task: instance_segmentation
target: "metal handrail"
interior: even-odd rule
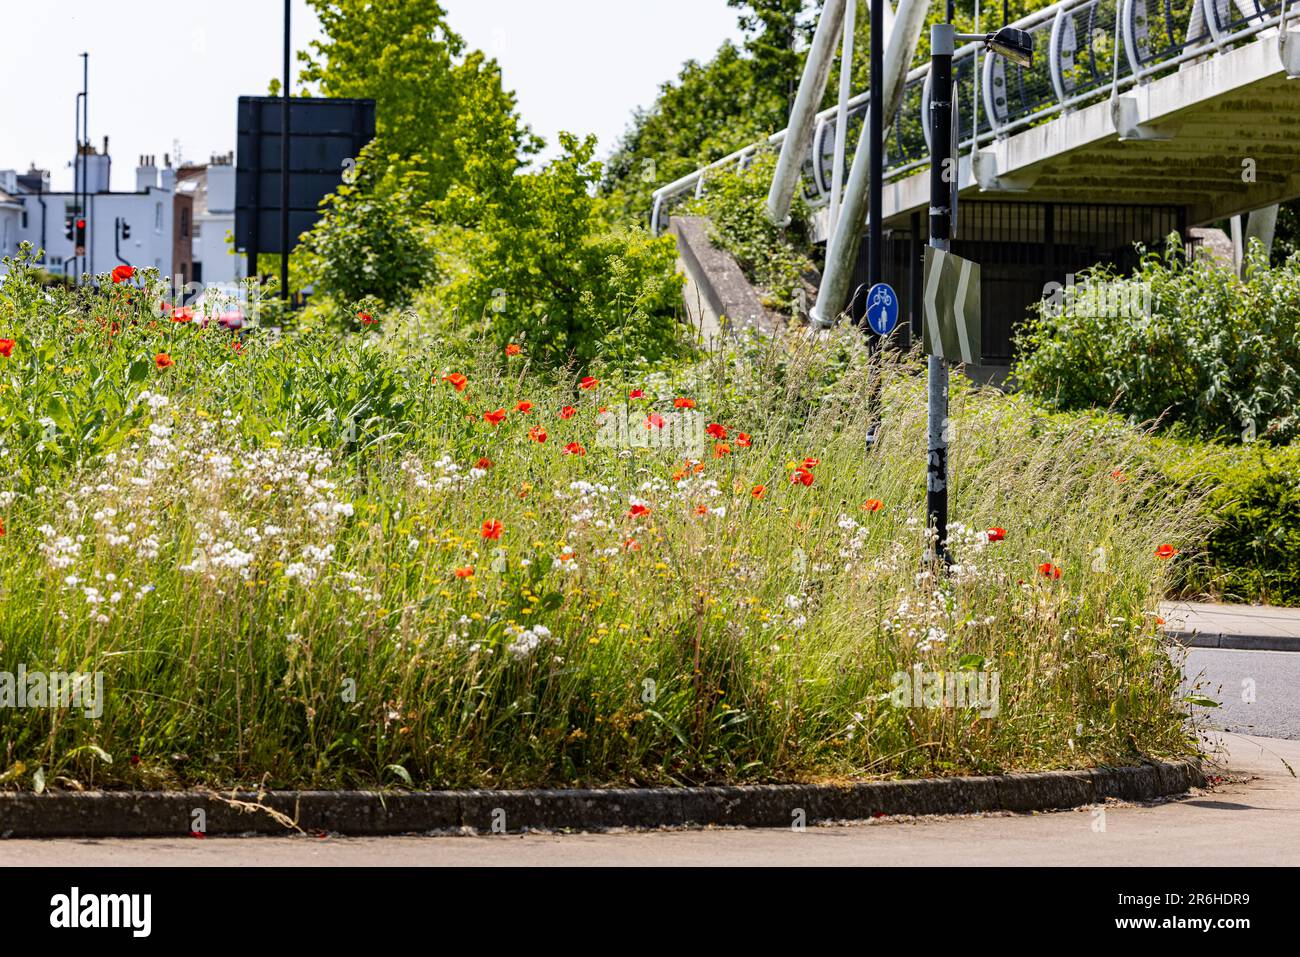
[[[1177,15],[1170,0],[1063,0],[1010,24],[1020,29],[1047,36],[1047,43],[1036,44],[1042,58],[1030,72],[998,57],[984,57],[978,85],[966,80],[981,44],[969,43],[954,52],[953,72],[961,104],[970,103],[974,115],[969,134],[960,138],[960,149],[970,150],[1062,112],[1141,83],[1188,60],[1218,54],[1234,42],[1276,26],[1284,33],[1283,21],[1299,17],[1284,0],[1193,0]],[[927,110],[929,65],[924,64],[907,73],[900,115],[891,124],[886,138],[903,156],[891,164],[890,147],[886,146],[885,178],[896,179],[929,164]],[[710,172],[748,162],[758,150],[780,145],[785,136],[784,129],[762,142],[744,148],[655,190],[651,226],[658,233],[667,205],[690,189],[699,195]],[[805,161],[805,199],[814,207],[828,203],[830,177],[825,170],[823,143],[838,121],[838,106],[818,113],[810,155]],[[1153,16],[1146,7],[1153,2],[1168,42],[1154,50],[1151,44]],[[845,106],[850,120],[871,102],[868,90],[850,99]],[[917,122],[899,123],[919,85],[921,93]],[[1013,81],[1027,107],[1011,108],[1010,93]],[[1098,21],[1109,13],[1113,18],[1107,29],[1097,29]],[[1081,59],[1092,65],[1084,76],[1077,76]],[[965,87],[979,85],[978,104]],[[1046,82],[1035,77],[1047,63]]]

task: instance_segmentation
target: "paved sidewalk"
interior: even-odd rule
[[[676,830],[643,832],[367,838],[265,837],[260,838],[59,840],[0,840],[0,866],[267,865],[327,866],[440,865],[637,865],[642,866],[899,865],[1300,865],[1297,822],[1300,818],[1300,782],[1286,768],[1300,766],[1300,742],[1217,734],[1226,747],[1230,780],[1180,799],[1140,806],[1115,801],[1074,810],[1027,815],[997,814],[926,818],[885,818],[851,825],[811,826],[800,832],[789,828]]]
[[[1273,606],[1237,605],[1178,601],[1161,603],[1161,615],[1165,620],[1166,631],[1187,646],[1246,650],[1300,651],[1300,609]]]

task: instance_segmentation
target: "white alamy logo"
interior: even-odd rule
[[[56,894],[51,899],[50,926],[56,928],[130,928],[134,937],[149,937],[151,930],[151,894],[82,894],[77,886],[73,886],[68,894]]]
[[[643,448],[670,450],[676,453],[685,453],[697,459],[703,458],[705,442],[705,423],[702,415],[694,409],[660,414],[655,412],[633,412],[624,404],[617,409],[605,411],[597,420],[598,428],[596,443],[599,447],[620,449]]]
[[[997,717],[1000,709],[1000,673],[965,669],[942,671],[924,671],[920,665],[914,665],[911,671],[899,671],[892,674],[890,699],[893,707],[909,707],[933,709],[976,709],[983,718]]]
[[[19,664],[16,672],[0,671],[0,708],[23,709],[49,708],[82,709],[86,717],[97,719],[103,715],[103,672],[90,673],[28,670],[24,664]]]

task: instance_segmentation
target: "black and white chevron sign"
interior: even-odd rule
[[[924,292],[923,301],[925,318],[923,340],[925,352],[955,362],[980,364],[982,350],[980,294],[980,268],[978,264],[933,247],[926,247],[924,263]]]

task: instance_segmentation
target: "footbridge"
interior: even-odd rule
[[[1171,232],[1258,210],[1246,230],[1271,242],[1273,205],[1300,194],[1300,0],[1063,0],[1011,24],[1033,34],[1036,53],[1031,67],[1020,67],[973,44],[957,50],[952,67],[959,119],[955,152],[961,201],[956,244],[984,244],[974,256],[994,266],[984,311],[998,324],[998,262],[1011,256],[1001,293],[1012,313],[1034,299],[1045,281],[1064,281],[1064,272],[1122,253],[1136,242],[1157,243]],[[905,274],[891,277],[896,288],[909,286],[924,235],[932,147],[928,125],[929,65],[906,72],[899,90],[885,86],[885,179],[880,216]],[[797,186],[813,210],[817,239],[827,240],[837,127],[844,122],[849,143],[859,141],[871,98],[869,90],[817,115]],[[746,166],[761,149],[781,149],[788,133],[782,131],[656,190],[652,217],[657,232],[682,202],[707,190],[710,177],[723,169]],[[1013,315],[984,339],[992,362],[1003,361],[1010,355]],[[892,30],[921,29],[901,5]],[[914,50],[912,36],[888,49]],[[1007,283],[1025,288],[1008,296]],[[845,228],[865,230],[864,220]]]

